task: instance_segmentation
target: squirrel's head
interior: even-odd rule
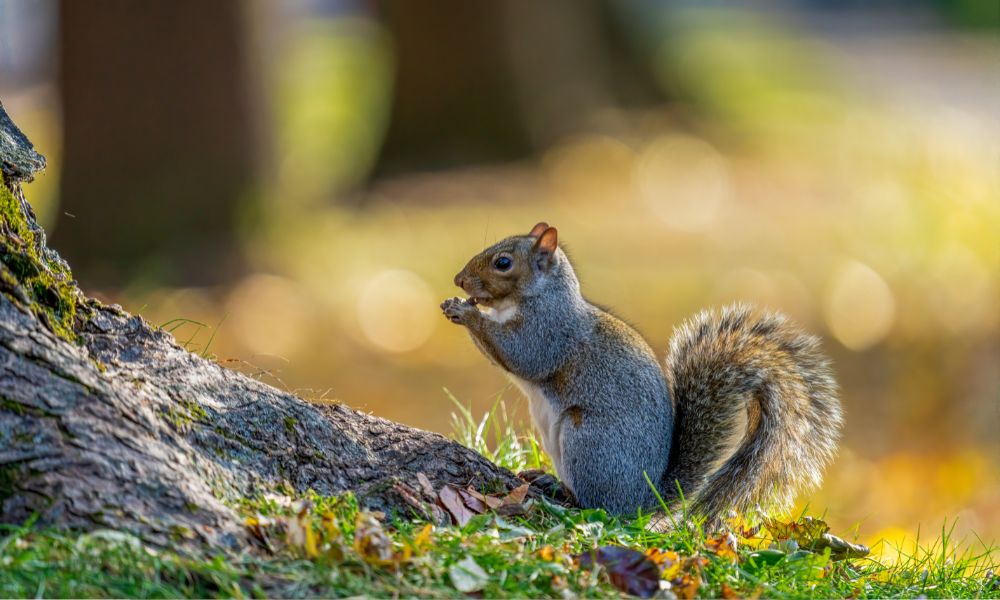
[[[549,227],[547,223],[541,222],[534,226],[528,234],[509,237],[484,250],[470,260],[454,278],[454,282],[468,294],[470,303],[495,306],[505,300],[517,300],[539,277],[543,277],[556,267],[560,259],[558,247],[558,233],[555,227]]]

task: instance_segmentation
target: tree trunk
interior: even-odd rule
[[[119,285],[135,279],[186,285],[215,284],[243,264],[236,226],[254,211],[253,203],[266,168],[263,83],[259,68],[261,53],[249,26],[253,5],[239,0],[172,0],[161,2],[134,2],[130,0],[66,1],[60,3],[60,89],[64,128],[64,145],[59,214],[53,240],[89,285]]]
[[[399,172],[446,168],[480,162],[522,159],[566,136],[622,124],[607,122],[606,109],[651,104],[664,99],[645,58],[629,40],[620,17],[628,11],[607,0],[547,0],[541,3],[519,0],[423,0],[380,0],[375,6],[392,37],[395,59],[395,77],[389,126],[376,169],[376,175],[392,175]]]
[[[313,405],[184,350],[166,333],[114,306],[106,306],[82,296],[63,260],[48,247],[20,188],[45,163],[7,116],[0,103],[0,153],[3,183],[0,187],[0,431],[0,522],[18,523],[38,512],[41,524],[84,528],[105,527],[128,530],[157,545],[179,540],[210,546],[238,546],[246,534],[232,502],[255,493],[317,492],[326,495],[353,491],[363,505],[386,511],[432,511],[433,498],[419,482],[418,474],[425,474],[436,488],[445,483],[510,488],[519,482],[512,474],[440,435],[409,428],[338,405]]]

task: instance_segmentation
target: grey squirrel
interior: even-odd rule
[[[572,264],[558,244],[558,231],[542,222],[527,234],[509,237],[476,254],[453,279],[470,297],[447,299],[440,305],[446,318],[467,328],[476,346],[511,378],[528,398],[531,416],[560,479],[582,507],[599,507],[619,516],[660,507],[647,476],[674,511],[683,493],[690,511],[711,520],[720,518],[729,510],[743,511],[762,504],[786,508],[799,488],[819,485],[822,470],[835,453],[843,417],[828,360],[820,353],[818,340],[799,331],[778,314],[758,314],[743,305],[702,312],[675,330],[663,370],[652,349],[632,327],[583,298]],[[734,451],[733,437],[743,434]]]

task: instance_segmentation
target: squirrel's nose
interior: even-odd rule
[[[455,276],[454,281],[455,285],[459,287],[464,289],[464,281],[465,279],[462,272],[460,272]]]

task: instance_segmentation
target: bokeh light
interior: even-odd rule
[[[406,352],[415,350],[426,342],[439,322],[437,304],[429,286],[416,274],[403,270],[386,270],[377,273],[367,280],[358,298],[357,305],[358,323],[367,340],[378,347],[391,352]]]
[[[315,323],[315,302],[302,291],[299,284],[286,278],[267,274],[255,274],[246,278],[231,290],[225,305],[229,323],[228,331],[243,345],[255,355],[273,355],[286,357],[295,354],[302,346]]]
[[[730,191],[726,162],[722,155],[706,142],[696,138],[675,134],[655,139],[642,150],[635,168],[635,180],[641,196],[656,215],[671,228],[690,231],[698,231],[709,227],[725,207]]]
[[[857,351],[864,350],[881,341],[888,333],[893,324],[895,313],[895,300],[891,290],[882,277],[870,267],[857,261],[846,261],[833,273],[826,299],[825,312],[828,325],[835,338],[850,349]]]

